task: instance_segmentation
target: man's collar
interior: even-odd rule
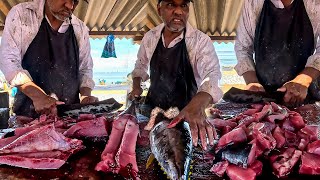
[[[276,8],[280,8],[281,9],[285,8],[284,5],[281,0],[271,0],[271,1],[275,6]],[[294,0],[291,0],[291,4],[292,4]]]

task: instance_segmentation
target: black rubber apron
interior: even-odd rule
[[[155,51],[152,57],[150,64],[150,80],[151,85],[148,92],[146,99],[146,103],[152,108],[159,107],[165,110],[171,107],[177,107],[181,110],[190,102],[192,98],[196,93],[198,88],[195,79],[192,67],[189,58],[186,45],[184,38],[172,48],[168,48],[164,47],[163,42],[161,37]]]
[[[289,7],[282,9],[276,8],[270,0],[265,0],[263,8],[258,23],[256,27],[254,44],[256,71],[259,82],[263,85],[267,92],[271,92],[275,91],[285,83],[295,78],[305,67],[308,57],[312,55],[314,51],[314,37],[313,28],[305,8],[303,0],[295,0]]]
[[[34,83],[44,90],[49,95],[53,93],[57,96],[59,100],[64,102],[67,104],[79,103],[79,87],[80,83],[79,76],[79,49],[72,24],[70,23],[68,30],[64,33],[60,33],[53,30],[45,18],[42,21],[42,22],[38,33],[30,45],[22,61],[22,67],[30,73]],[[17,115],[36,117],[39,115],[34,111],[32,100],[25,95],[19,90],[15,98],[13,110]]]

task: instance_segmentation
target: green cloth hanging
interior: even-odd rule
[[[113,34],[111,34],[107,36],[106,39],[107,40],[103,50],[101,58],[109,58],[114,57],[112,58],[117,58],[115,50],[114,40],[115,38]]]

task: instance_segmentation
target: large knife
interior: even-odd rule
[[[245,90],[240,89],[233,87],[225,93],[222,99],[229,102],[242,103],[254,103],[269,102],[273,102],[282,103],[285,93],[286,92],[282,92],[276,91],[271,93],[261,92],[256,92]]]
[[[122,104],[118,103],[114,98],[110,98],[105,100],[93,103],[87,104],[75,104],[65,105],[65,104],[57,106],[58,114],[59,117],[68,116],[79,116],[79,114],[89,113],[90,114],[96,114],[109,113],[113,111],[118,110],[121,106],[122,108]]]

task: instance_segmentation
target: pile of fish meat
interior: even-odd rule
[[[133,101],[129,107],[125,111],[120,114],[115,119],[112,123],[112,128],[110,136],[104,150],[101,155],[101,161],[96,165],[95,170],[100,171],[107,173],[112,173],[120,175],[126,179],[131,179],[135,180],[140,178],[138,174],[138,167],[136,159],[136,147],[139,130],[138,119],[137,121],[135,110],[136,112],[136,103]]]
[[[299,166],[299,174],[320,175],[320,140],[318,139],[319,131],[318,126],[310,125],[306,125],[306,123],[300,114],[276,103],[271,102],[264,104],[252,104],[251,108],[233,118],[226,120],[222,118],[209,118],[208,120],[217,130],[220,137],[214,149],[215,157],[211,171],[218,176],[222,177],[225,173],[233,180],[238,179],[252,180],[261,174],[263,165],[258,159],[262,159],[270,162],[273,170],[273,174],[279,178],[288,176],[293,170],[295,166]]]
[[[115,113],[98,117],[92,114],[81,114],[76,118],[67,117],[61,118],[53,116],[42,115],[39,119],[33,119],[25,117],[19,117],[13,121],[15,126],[19,126],[8,132],[0,139],[0,164],[4,164],[19,167],[34,169],[59,169],[72,154],[85,148],[82,140],[87,140],[106,144],[105,148],[101,155],[101,161],[96,166],[95,170],[110,173],[119,174],[128,179],[139,179],[135,152],[137,140],[139,132],[139,127],[135,112],[136,106],[133,102],[130,107],[120,114]]]
[[[39,118],[34,120],[29,118],[22,117],[25,124],[20,124],[21,127],[15,128],[3,135],[3,136],[0,140],[0,164],[4,164],[19,167],[31,169],[59,169],[67,160],[71,155],[85,148],[81,139],[91,138],[94,139],[98,138],[105,139],[108,137],[108,123],[105,117],[96,117],[91,114],[84,114],[75,119],[69,117],[61,118],[43,115]]]

